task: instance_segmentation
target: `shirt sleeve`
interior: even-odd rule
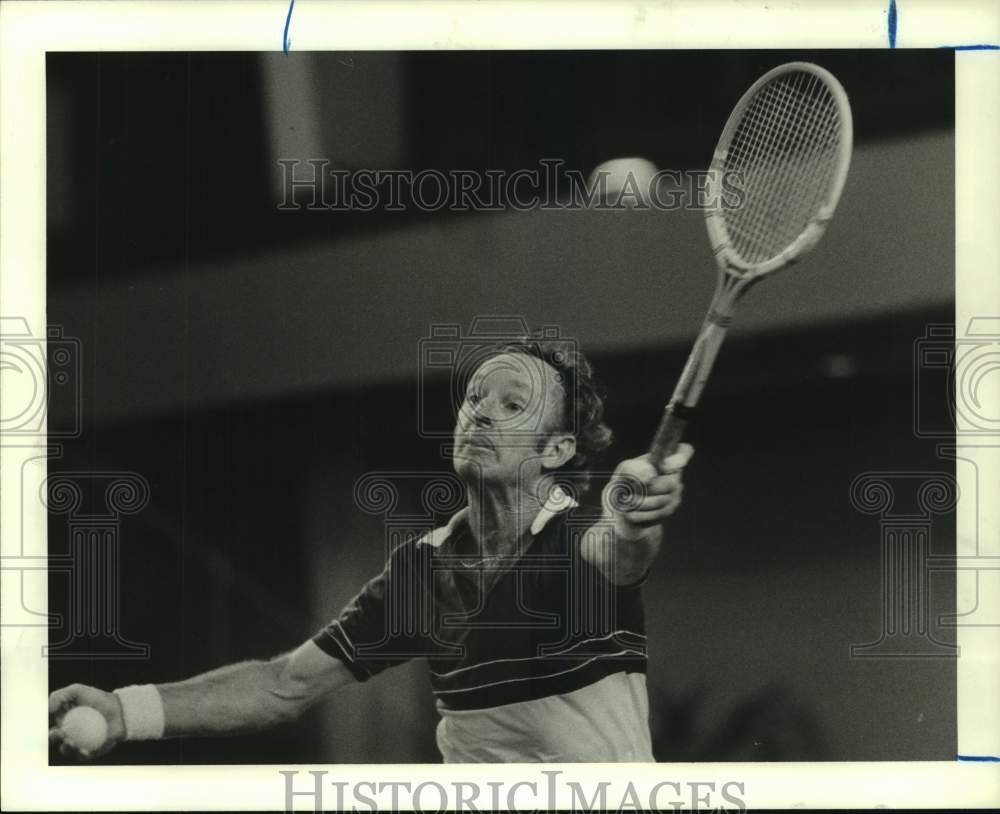
[[[388,668],[426,654],[426,644],[430,637],[432,620],[428,601],[429,591],[425,590],[425,557],[421,557],[414,541],[400,545],[394,550],[382,572],[366,583],[344,608],[338,617],[317,633],[311,640],[326,653],[343,661],[358,681],[365,681]]]

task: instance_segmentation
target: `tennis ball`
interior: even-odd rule
[[[614,159],[601,163],[591,172],[588,183],[591,189],[596,188],[604,193],[602,197],[604,202],[615,201],[624,193],[623,202],[640,202],[648,205],[650,202],[651,186],[658,171],[655,165],[647,159],[636,157]]]
[[[60,727],[67,740],[78,749],[88,752],[92,752],[100,748],[106,742],[108,731],[108,725],[103,715],[97,710],[91,707],[83,706],[78,706],[71,709],[63,718]]]

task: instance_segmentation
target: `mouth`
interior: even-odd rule
[[[464,446],[488,450],[492,451],[494,449],[494,445],[486,439],[482,437],[467,437],[463,439],[463,446]]]

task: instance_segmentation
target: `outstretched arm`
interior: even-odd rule
[[[121,695],[78,684],[59,689],[50,695],[50,742],[60,745],[61,754],[89,759],[103,755],[125,740],[157,737],[156,729],[161,728],[160,737],[174,737],[241,734],[296,720],[305,710],[331,691],[355,680],[342,661],[325,653],[310,640],[295,650],[269,661],[250,661],[227,666],[180,682],[156,685],[156,690]],[[90,706],[100,711],[108,722],[108,740],[94,753],[84,752],[69,741],[59,727],[65,714],[74,706]]]

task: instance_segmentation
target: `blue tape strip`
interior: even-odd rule
[[[896,0],[890,0],[887,12],[887,23],[889,48],[892,49],[896,48],[896,44],[898,24],[898,13]],[[979,50],[1000,50],[1000,45],[996,44],[970,44],[966,45],[941,45],[936,47],[943,49],[949,49],[958,51]]]
[[[283,35],[283,51],[287,56],[290,44],[290,40],[288,35],[291,18],[295,3],[295,0],[291,0],[288,10],[285,23]]]
[[[996,762],[1000,763],[1000,757],[994,756],[957,755],[957,759],[960,761],[983,762]]]

